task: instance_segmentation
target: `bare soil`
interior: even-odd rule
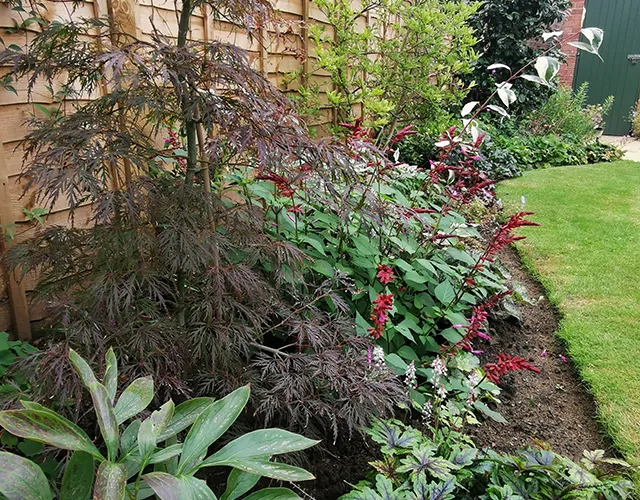
[[[479,447],[490,447],[498,451],[508,452],[534,445],[539,441],[549,444],[554,450],[577,460],[584,450],[603,449],[615,455],[610,441],[604,436],[596,419],[596,409],[592,398],[579,378],[561,341],[555,334],[558,328],[559,314],[545,296],[543,286],[524,269],[519,256],[514,248],[507,248],[500,256],[500,261],[512,276],[512,280],[520,284],[535,304],[521,304],[520,309],[521,321],[495,320],[490,323],[491,341],[481,361],[488,362],[499,352],[521,356],[541,369],[541,373],[521,372],[505,377],[502,384],[501,404],[497,409],[507,420],[506,425],[489,421],[473,430],[474,440]]]

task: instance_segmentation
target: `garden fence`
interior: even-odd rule
[[[285,91],[295,91],[302,82],[304,76],[290,81],[292,72],[300,70],[319,87],[322,102],[326,102],[326,91],[332,89],[329,73],[315,69],[315,54],[306,26],[310,23],[323,23],[328,37],[333,36],[333,28],[312,0],[275,0],[274,4],[284,23],[277,26],[260,28],[251,37],[241,28],[213,18],[208,7],[204,6],[193,19],[191,35],[192,40],[218,40],[232,43],[246,50],[254,68],[261,73],[273,84]],[[43,83],[38,83],[33,90],[31,100],[27,99],[26,80],[15,85],[17,94],[0,87],[0,223],[5,234],[4,246],[23,240],[33,234],[36,224],[30,220],[29,212],[37,207],[34,193],[25,193],[19,177],[23,156],[21,141],[27,133],[26,121],[33,113],[39,113],[39,107],[54,104],[52,96]],[[90,18],[110,16],[124,33],[132,34],[141,39],[149,38],[154,28],[171,38],[177,35],[179,3],[175,4],[173,0],[86,0],[80,3],[68,2],[46,2],[48,19]],[[32,299],[37,277],[32,271],[23,278],[16,272],[10,275],[6,271],[0,275],[0,330],[12,330],[22,339],[31,339],[31,323],[47,318],[47,304]],[[25,32],[10,32],[6,30],[24,21],[20,13],[13,11],[7,3],[0,1],[0,26],[4,32],[0,35],[6,45],[15,44],[24,48],[38,28],[37,24],[30,25]],[[44,225],[64,224],[78,227],[88,223],[90,206],[76,212],[72,220],[64,202],[58,202],[44,219]],[[329,106],[321,110],[316,125],[323,127],[331,123],[333,119],[331,110]],[[364,29],[371,20],[370,13],[357,19],[358,28]],[[62,102],[62,108],[72,104]]]

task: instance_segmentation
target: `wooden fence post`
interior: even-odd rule
[[[29,312],[27,299],[24,284],[20,278],[18,270],[9,271],[5,263],[2,270],[6,280],[13,328],[17,332],[19,340],[28,341],[32,338]],[[4,148],[4,144],[0,136],[0,224],[2,224],[2,232],[0,240],[1,248],[4,254],[11,245],[10,241],[6,240],[6,235],[7,227],[15,222],[12,215],[12,208],[11,201],[9,197],[9,182],[5,160]]]

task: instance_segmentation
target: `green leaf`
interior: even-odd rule
[[[0,351],[5,351],[9,349],[9,342],[8,340],[9,336],[7,332],[2,331],[1,333],[0,331]]]
[[[216,500],[216,496],[210,489],[204,481],[191,476],[175,476],[162,472],[152,472],[142,476],[142,478],[153,490],[160,500]]]
[[[25,458],[6,452],[0,452],[0,492],[9,500],[51,500],[53,496],[50,490],[47,479],[41,469],[33,462]]]
[[[124,465],[107,461],[103,461],[99,467],[95,482],[93,500],[124,500],[126,491],[126,484],[127,476],[126,469]]]
[[[234,391],[222,399],[213,403],[196,419],[185,440],[177,472],[188,471],[197,465],[208,448],[215,441],[232,425],[246,405],[250,394],[250,386],[246,385]]]
[[[267,488],[256,492],[244,498],[244,500],[298,500],[300,497],[292,491],[286,488]]]
[[[175,408],[175,406],[172,400],[170,400],[161,406],[159,410],[157,410],[152,413],[150,418],[153,423],[154,427],[154,437],[157,443],[158,437],[167,427],[172,419]]]
[[[118,425],[142,412],[152,401],[154,394],[154,389],[153,378],[150,376],[135,379],[123,392],[116,403],[115,410],[115,415]]]
[[[78,374],[84,386],[88,389],[93,382],[97,382],[97,380],[94,373],[88,364],[77,352],[70,348],[69,355],[69,359],[73,366],[75,370]]]
[[[141,423],[141,420],[135,420],[125,429],[121,436],[121,451],[123,454],[127,454],[137,446],[137,437]]]
[[[453,287],[449,281],[444,281],[435,288],[434,293],[436,297],[443,305],[448,306],[454,300],[455,296],[455,291]]]
[[[94,475],[94,458],[88,453],[82,451],[78,451],[73,454],[66,467],[62,481],[60,496],[60,500],[89,500],[91,497]]]
[[[398,355],[404,359],[411,361],[420,361],[420,359],[413,349],[410,347],[405,345],[405,346],[400,347],[397,352]]]
[[[183,445],[181,443],[177,443],[166,448],[156,451],[151,457],[149,461],[150,464],[162,463],[180,454],[182,450]]]
[[[169,424],[165,430],[161,432],[157,438],[157,442],[161,442],[181,432],[191,426],[196,419],[214,402],[214,398],[206,398],[194,398],[186,401],[178,405],[173,412],[173,416]]]
[[[96,447],[83,430],[71,422],[52,411],[34,410],[9,410],[0,412],[0,425],[13,434],[20,437],[30,439],[63,449],[77,451],[85,451],[100,460],[105,460]]]
[[[227,487],[223,495],[220,500],[236,500],[249,491],[256,485],[260,478],[260,475],[253,474],[233,468],[229,476],[227,482]]]
[[[267,459],[248,459],[246,460],[230,460],[217,465],[226,465],[254,474],[284,481],[303,481],[316,479],[311,473],[301,468],[282,463],[272,462]]]
[[[110,348],[106,354],[105,358],[106,362],[106,366],[103,384],[107,390],[108,395],[112,406],[115,402],[115,398],[117,390],[117,360],[113,348]]]
[[[276,429],[264,429],[258,430],[245,434],[229,443],[201,464],[227,462],[230,460],[240,460],[257,458],[262,457],[267,458],[271,456],[303,450],[312,447],[321,441],[312,440],[300,435],[285,430],[274,428]]]
[[[389,367],[393,369],[394,372],[398,375],[404,375],[408,366],[406,362],[395,353],[390,353],[385,356],[386,362]]]
[[[28,439],[23,441],[18,444],[18,449],[27,457],[31,457],[37,454],[42,452],[44,447],[42,443],[34,441]]]
[[[137,442],[139,454],[142,459],[145,459],[153,453],[156,447],[156,439],[153,430],[153,423],[150,418],[148,418],[142,422],[139,429]]]
[[[313,263],[311,267],[317,272],[327,277],[333,277],[334,273],[334,268],[327,260],[316,259]]]
[[[119,441],[119,432],[113,407],[110,403],[108,394],[106,388],[100,383],[96,381],[91,384],[89,388],[94,406],[94,409],[103,438],[107,447],[109,460],[114,460],[117,456]]]

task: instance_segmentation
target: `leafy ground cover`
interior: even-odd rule
[[[618,162],[613,164],[560,168],[528,172],[523,177],[503,182],[498,191],[508,208],[522,205],[523,195],[526,199],[526,209],[536,212],[535,220],[542,225],[534,230],[525,229],[521,232],[528,237],[517,246],[527,264],[536,272],[563,316],[560,324],[559,335],[566,342],[573,361],[594,395],[602,422],[619,449],[630,457],[640,459],[640,338],[637,333],[640,322],[640,289],[637,284],[640,267],[640,164],[633,162]]]

